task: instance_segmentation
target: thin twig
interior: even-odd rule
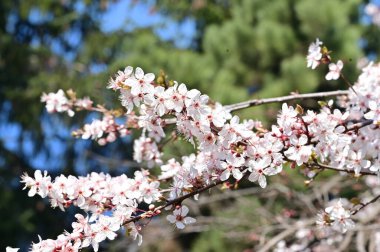
[[[366,203],[362,203],[360,207],[351,213],[353,215],[354,215],[367,206],[375,202],[380,198],[380,194],[378,195],[368,202]]]
[[[337,249],[337,251],[341,252],[346,251],[347,251],[347,247],[348,247],[351,241],[353,236],[353,232],[347,232],[347,234],[345,236],[344,240],[342,241]]]
[[[169,206],[179,204],[184,200],[198,194],[210,189],[218,185],[223,183],[225,181],[218,180],[217,181],[209,185],[202,188],[197,189],[190,193],[174,199],[169,201],[165,204],[157,207],[152,210],[137,216],[131,218],[125,221],[122,225],[125,225],[132,222],[135,222],[141,219],[148,218],[153,217],[151,216],[157,215],[156,213],[161,210]]]
[[[341,72],[340,75],[343,80],[348,86],[350,88],[351,88],[352,91],[357,95],[358,95],[354,88],[353,87],[353,86],[348,80]]]
[[[373,124],[374,121],[372,120],[365,120],[361,121],[357,123],[347,126],[346,130],[343,132],[345,133],[349,131],[356,130],[357,130],[366,126]]]
[[[230,112],[239,110],[260,105],[272,103],[276,103],[294,100],[298,100],[316,98],[321,98],[335,96],[339,96],[348,95],[350,91],[346,90],[336,90],[338,91],[318,92],[314,93],[298,94],[292,94],[290,95],[271,98],[256,99],[245,101],[238,103],[227,105],[224,106],[225,109]],[[166,125],[171,124],[175,124],[177,120],[176,118],[168,118],[164,120],[165,124]]]
[[[254,106],[271,103],[278,103],[293,100],[306,99],[315,98],[319,98],[335,96],[348,95],[349,91],[345,90],[336,90],[338,91],[321,92],[302,94],[293,94],[286,96],[272,98],[256,99],[251,100],[238,103],[224,106],[224,108],[230,112],[239,110]]]
[[[345,169],[331,166],[320,163],[316,161],[314,161],[314,163],[312,165],[317,168],[320,167],[322,169],[334,170],[335,171],[348,173],[353,174],[355,174],[355,171],[353,170]],[[360,175],[368,175],[377,176],[378,174],[379,173],[368,171],[361,171],[357,174]]]
[[[287,229],[275,236],[266,243],[263,247],[258,250],[260,252],[264,252],[268,251],[280,241],[291,235],[301,228],[308,226],[314,223],[316,221],[313,219],[311,220],[306,220],[302,222],[294,223],[291,227]]]

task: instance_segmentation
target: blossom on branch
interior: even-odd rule
[[[41,98],[41,102],[46,102],[46,108],[49,113],[60,112],[67,112],[70,117],[74,116],[74,112],[71,108],[69,101],[65,95],[64,91],[60,89],[57,93],[53,93],[53,92],[46,94],[44,92]]]
[[[242,120],[220,104],[210,102],[208,96],[195,89],[188,89],[185,84],[174,82],[174,86],[162,86],[154,82],[154,74],[145,74],[143,69],[128,67],[108,83],[110,88],[120,93],[121,104],[126,108],[126,114],[118,113],[127,118],[127,122],[121,126],[115,123],[116,113],[102,107],[94,107],[87,102],[81,102],[81,108],[102,113],[104,119],[85,126],[78,134],[84,138],[111,142],[135,129],[142,131],[142,136],[134,141],[134,161],[151,168],[159,168],[158,179],[143,169],[135,172],[134,177],[121,176],[115,177],[100,173],[92,173],[84,177],[60,176],[53,180],[45,173],[37,172],[33,178],[25,175],[21,178],[31,197],[37,193],[42,197],[48,197],[53,207],[57,206],[63,209],[73,205],[85,211],[87,216],[78,215],[72,232],[62,234],[55,240],[43,240],[32,246],[35,251],[56,247],[60,249],[69,248],[75,251],[92,245],[96,251],[100,242],[106,239],[114,239],[119,229],[124,226],[134,238],[140,238],[138,220],[160,215],[162,210],[172,206],[176,207],[172,214],[167,215],[167,220],[181,229],[196,220],[187,216],[189,209],[181,204],[185,200],[222,183],[238,182],[245,179],[258,184],[264,189],[268,184],[267,177],[280,173],[287,163],[321,171],[328,169],[361,175],[380,170],[378,165],[380,141],[380,130],[377,126],[380,88],[380,65],[368,65],[363,72],[354,86],[356,91],[347,91],[348,96],[345,102],[339,105],[340,109],[334,109],[332,103],[322,105],[319,111],[304,110],[300,105],[296,107],[284,103],[277,117],[277,122],[268,129],[264,129],[261,123],[250,120]],[[337,230],[344,232],[353,226],[350,212],[337,203],[336,208],[326,208],[321,221]],[[162,150],[166,144],[180,138],[187,140],[193,144],[195,152],[176,160],[164,161]],[[65,100],[61,97],[58,103],[45,96],[44,101],[51,112],[65,112],[77,104],[73,98]],[[315,69],[325,56],[321,47],[322,42],[318,40],[309,47],[308,66]],[[338,79],[344,63],[338,60],[337,64],[330,64],[327,79]],[[154,205],[148,210],[140,209],[138,205],[143,202]],[[174,125],[175,133],[167,135],[168,124]]]
[[[345,233],[347,230],[352,229],[355,225],[352,219],[351,218],[351,214],[349,210],[345,209],[345,208],[341,199],[340,200],[333,202],[333,204],[325,209],[325,211],[319,215],[317,220],[316,223],[322,227],[327,228],[331,227],[333,229],[339,232]]]
[[[334,63],[330,63],[329,66],[329,71],[326,76],[325,75],[326,80],[337,80],[340,76],[342,68],[343,70],[343,65],[344,65],[342,61],[340,59],[336,64]]]
[[[170,223],[175,224],[178,229],[184,229],[185,227],[185,225],[191,224],[196,222],[196,219],[195,219],[191,217],[187,217],[187,215],[189,211],[188,207],[184,205],[182,205],[174,210],[172,215],[168,215],[167,218],[167,219]]]
[[[322,54],[322,50],[321,45],[324,43],[317,38],[315,42],[311,43],[308,49],[308,54],[306,58],[307,60],[307,67],[309,67],[312,69],[314,69],[319,65],[323,55]]]

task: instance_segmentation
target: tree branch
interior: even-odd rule
[[[149,218],[156,215],[156,212],[161,210],[169,206],[181,203],[184,200],[198,194],[203,192],[216,186],[223,183],[225,181],[218,180],[217,181],[213,183],[202,188],[197,189],[190,193],[174,199],[169,201],[165,204],[157,207],[152,210],[131,218],[125,221],[122,225],[125,225],[132,222],[135,222],[141,219],[148,218]]]
[[[356,171],[347,169],[339,168],[327,165],[320,163],[315,160],[313,164],[310,164],[313,166],[319,169],[324,169],[333,170],[339,172],[343,172],[353,174],[355,174],[355,172]],[[360,170],[359,175],[365,175],[378,176],[378,173],[370,171],[361,171]]]
[[[354,215],[367,206],[375,202],[380,198],[380,194],[376,196],[373,199],[366,203],[362,203],[360,204],[361,206],[357,209],[355,210],[350,214]]]
[[[374,121],[372,120],[365,120],[358,122],[354,124],[347,126],[345,131],[343,132],[345,133],[349,131],[356,130],[357,130],[366,126],[373,124]]]
[[[310,225],[314,223],[316,221],[313,219],[309,220],[307,220],[298,222],[293,224],[290,228],[286,229],[282,232],[278,234],[271,239],[262,247],[257,251],[261,252],[265,252],[268,251],[280,241],[291,235],[300,229]]]
[[[335,96],[346,95],[350,92],[347,90],[336,90],[338,91],[320,92],[315,93],[299,94],[293,94],[286,96],[272,98],[256,99],[251,100],[238,103],[224,106],[224,108],[228,110],[229,112],[243,109],[254,106],[271,103],[278,103],[293,100],[302,99],[319,98]]]
[[[335,96],[348,95],[349,91],[347,90],[336,90],[338,91],[321,92],[302,94],[296,94],[296,93],[286,96],[277,97],[271,98],[255,99],[242,102],[233,104],[227,105],[224,106],[225,109],[230,112],[239,110],[255,106],[272,103],[276,103],[294,100],[310,99],[315,98],[319,98]],[[176,123],[176,118],[169,118],[164,120],[165,124],[167,125]]]

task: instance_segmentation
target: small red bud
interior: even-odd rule
[[[291,170],[292,169],[295,169],[296,165],[295,161],[294,163],[293,161],[290,165]]]

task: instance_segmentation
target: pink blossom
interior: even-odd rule
[[[21,182],[26,184],[25,185],[23,189],[29,188],[28,197],[32,197],[36,194],[40,195],[42,197],[46,197],[51,187],[51,180],[50,176],[47,175],[47,171],[46,171],[42,174],[40,170],[36,170],[34,174],[34,178],[29,177],[26,173],[20,178],[22,178]]]
[[[129,78],[130,78],[133,72],[133,68],[131,66],[127,66],[124,70],[125,71],[118,71],[116,75],[115,79],[111,78],[107,87],[108,88],[115,90],[116,90],[120,89],[124,87],[126,83],[124,82]]]
[[[134,73],[135,78],[127,78],[125,81],[126,85],[130,86],[131,88],[131,94],[136,96],[140,94],[141,93],[148,93],[153,91],[154,89],[151,83],[152,83],[155,77],[156,76],[152,73],[144,74],[144,72],[141,68],[137,67],[135,70],[135,75]]]
[[[189,211],[188,207],[184,205],[181,206],[173,211],[173,215],[169,215],[168,214],[167,219],[170,223],[175,224],[178,229],[184,229],[185,227],[185,225],[191,224],[196,222],[196,219],[195,219],[191,217],[186,217]]]
[[[291,160],[296,161],[297,165],[301,165],[309,160],[309,158],[312,153],[312,146],[307,144],[308,142],[308,138],[306,135],[302,134],[299,138],[296,136],[292,136],[290,137],[290,141],[291,147],[290,147],[284,152],[285,156]]]
[[[254,182],[258,181],[260,187],[265,188],[267,184],[267,183],[265,175],[269,176],[272,175],[276,174],[276,170],[271,167],[270,166],[271,162],[271,158],[266,156],[261,159],[257,160],[251,160],[248,165],[249,168],[248,168],[251,172],[250,176],[248,178],[249,181]]]
[[[307,67],[314,69],[320,64],[320,60],[322,59],[321,47],[320,46],[324,43],[317,38],[315,42],[311,43],[308,49],[307,62]]]
[[[340,59],[336,64],[334,63],[330,63],[329,66],[329,71],[326,76],[325,75],[326,80],[336,80],[340,77],[341,71],[343,68],[343,63]]]
[[[69,102],[69,101],[65,95],[64,91],[60,89],[57,93],[52,93],[52,92],[48,94],[43,93],[42,97],[41,98],[41,102],[46,102],[46,108],[49,113],[60,112],[67,112],[70,117],[74,116],[74,111],[72,110],[72,106]]]

